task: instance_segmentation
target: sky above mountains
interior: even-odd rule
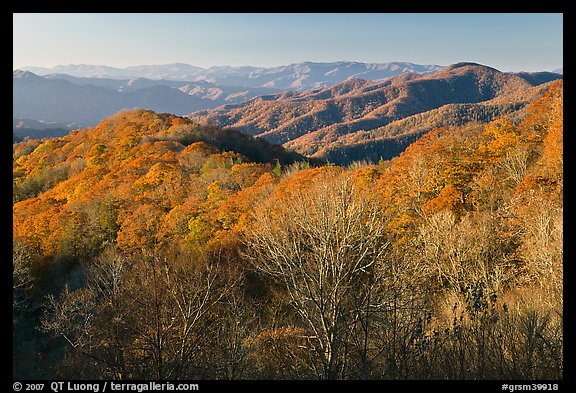
[[[446,65],[462,61],[470,61],[492,66],[502,71],[536,71],[553,70],[563,66],[563,15],[559,13],[488,13],[410,14],[358,13],[277,13],[185,14],[151,13],[133,14],[123,13],[101,14],[15,13],[13,17],[13,69],[28,66],[50,67],[61,64],[97,64],[121,67],[142,64],[186,63],[202,67],[221,65],[270,67],[305,61],[326,62],[348,60],[372,63],[402,61],[424,64]]]

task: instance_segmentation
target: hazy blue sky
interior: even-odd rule
[[[122,67],[145,64],[164,64],[180,62],[205,67],[216,65],[233,65],[275,66],[305,61],[328,62],[342,60],[369,62],[405,61],[414,63],[446,65],[462,61],[471,61],[491,66],[503,71],[529,71],[552,70],[563,66],[563,15],[559,13],[479,14],[436,13],[428,14],[363,14],[359,13],[247,14],[122,14],[65,14],[48,13],[44,14],[13,14],[13,69],[25,66],[54,66],[60,64],[95,64]]]

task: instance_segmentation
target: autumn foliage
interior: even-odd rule
[[[417,140],[395,159],[375,165],[317,166],[296,162],[294,155],[240,134],[199,125],[187,119],[141,110],[121,112],[93,128],[77,130],[64,137],[46,140],[29,140],[13,145],[13,229],[15,270],[30,275],[27,291],[37,300],[50,294],[48,305],[44,302],[43,331],[66,337],[68,344],[58,372],[71,371],[88,378],[177,378],[483,379],[562,379],[563,231],[563,82],[554,82],[545,94],[528,107],[528,116],[519,120],[500,118],[489,123],[434,129]],[[79,329],[74,323],[88,314],[92,325]]]

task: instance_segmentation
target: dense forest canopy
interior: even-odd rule
[[[264,141],[171,115],[142,110],[120,112],[93,128],[77,130],[64,137],[18,142],[13,148],[13,267],[15,378],[200,379],[561,379],[563,374],[563,83],[554,81],[543,96],[527,106],[527,116],[520,120],[501,117],[488,123],[438,128],[424,134],[394,159],[377,164],[354,163],[346,167],[319,164]]]

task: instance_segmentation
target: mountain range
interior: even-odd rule
[[[494,117],[519,111],[528,103],[540,95],[551,81],[562,78],[560,74],[547,72],[529,73],[506,73],[490,67],[474,63],[458,63],[444,68],[432,74],[405,73],[379,82],[352,78],[333,86],[300,92],[287,92],[254,98],[240,103],[225,105],[215,109],[194,112],[188,116],[196,122],[233,128],[257,137],[262,137],[305,155],[343,163],[366,158],[368,153],[370,159],[387,158],[397,154],[419,135],[434,127],[461,124],[468,121],[489,121]]]
[[[185,64],[128,67],[123,69],[105,66],[79,65],[57,66],[53,68],[27,67],[13,72],[13,118],[18,120],[29,119],[37,121],[64,124],[65,129],[70,124],[82,126],[94,125],[104,118],[124,109],[142,108],[179,115],[184,115],[198,110],[215,108],[224,104],[241,102],[259,96],[274,94],[286,90],[294,91],[333,85],[352,77],[381,80],[407,72],[429,73],[438,70],[441,66],[406,63],[394,63],[372,64],[353,62],[315,63],[307,62],[272,68],[252,67],[211,67],[206,69]],[[15,132],[23,131],[15,128]]]
[[[366,63],[347,61],[325,63],[311,62],[295,63],[283,66],[273,67],[263,67],[243,66],[239,67],[225,66],[218,66],[203,68],[181,63],[162,65],[144,65],[121,68],[93,65],[60,65],[52,68],[34,67],[25,67],[21,69],[43,76],[54,74],[64,74],[77,77],[90,78],[121,79],[145,78],[154,80],[199,81],[204,81],[226,86],[262,87],[267,88],[304,90],[332,85],[353,77],[371,80],[380,80],[406,72],[429,73],[436,71],[443,67],[436,65],[422,65],[405,62],[375,63]]]
[[[47,122],[67,123],[75,123],[82,126],[92,125],[122,109],[143,108],[183,115],[195,110],[210,108],[229,102],[235,102],[280,91],[275,89],[222,86],[203,81],[191,82],[185,81],[154,80],[143,78],[137,78],[120,80],[103,78],[75,77],[63,74],[52,74],[45,76],[40,76],[28,71],[16,70],[13,74],[13,119],[24,118]]]
[[[352,62],[316,63],[307,62],[272,68],[246,67],[212,67],[207,69],[183,64],[160,66],[136,66],[123,69],[91,65],[60,66],[49,69],[26,67],[42,76],[23,69],[13,71],[13,112],[15,140],[25,137],[59,136],[74,128],[90,126],[123,109],[140,108],[182,116],[186,115],[198,123],[236,129],[307,156],[343,164],[360,159],[376,160],[395,156],[420,135],[435,127],[463,124],[472,121],[487,122],[500,115],[522,116],[522,108],[543,93],[551,81],[562,78],[562,74],[554,72],[509,73],[475,63],[458,63],[445,67],[407,63],[372,64]]]

